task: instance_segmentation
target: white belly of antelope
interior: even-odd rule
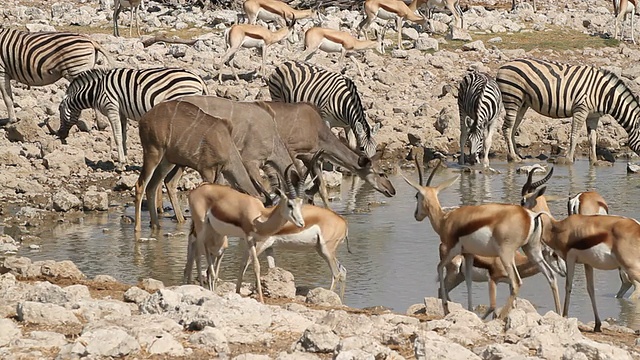
[[[240,237],[244,238],[245,235],[243,230],[239,227],[229,223],[224,222],[218,219],[212,215],[208,213],[208,220],[210,225],[214,230],[217,234],[236,237]]]
[[[602,243],[585,250],[570,249],[569,253],[577,255],[577,262],[590,265],[595,268],[602,270],[615,270],[620,266],[615,256],[611,251],[610,247],[603,243]]]
[[[462,248],[462,253],[469,253],[482,256],[498,256],[498,248],[493,238],[492,230],[488,227],[483,227],[468,235],[459,238],[459,244]]]
[[[397,14],[387,11],[383,9],[379,9],[376,15],[377,15],[378,18],[385,20],[390,20],[395,19],[397,18]]]
[[[342,44],[341,43],[337,43],[327,39],[323,39],[321,43],[319,48],[323,51],[328,52],[341,52],[343,48]]]
[[[314,225],[300,232],[293,234],[271,236],[267,241],[266,247],[271,247],[271,246],[282,249],[309,249],[309,247],[313,247],[318,245],[318,237],[320,234],[320,226]],[[324,243],[324,240],[320,235],[320,243]]]
[[[260,48],[264,46],[265,42],[261,39],[257,39],[249,37],[245,37],[244,41],[242,42],[242,46],[246,48]]]
[[[257,18],[264,21],[278,21],[283,18],[279,15],[270,12],[263,9],[262,9],[258,11]]]

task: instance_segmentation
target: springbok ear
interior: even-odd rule
[[[436,187],[436,191],[439,192],[453,185],[460,177],[460,175],[458,175],[445,181],[437,186]]]

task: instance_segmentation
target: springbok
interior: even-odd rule
[[[287,26],[273,32],[263,26],[248,24],[235,24],[229,30],[225,32],[225,39],[228,49],[222,57],[220,61],[220,68],[230,62],[241,47],[248,48],[261,48],[261,73],[264,78],[266,75],[265,63],[266,53],[268,47],[289,37],[293,31],[296,20],[295,16],[291,21],[287,21]],[[240,80],[234,67],[229,64],[231,68],[236,81]],[[221,82],[222,71],[220,71],[218,77],[218,81]]]
[[[143,148],[143,163],[141,172],[136,184],[135,209],[135,232],[141,231],[141,212],[142,194],[146,191],[150,214],[152,228],[158,227],[157,207],[151,204],[157,204],[156,198],[161,182],[176,165],[189,167],[197,170],[206,182],[216,182],[218,172],[222,173],[227,181],[253,196],[259,197],[259,193],[255,188],[248,174],[232,136],[233,124],[226,119],[210,115],[194,104],[179,99],[162,102],[155,106],[141,118],[139,126],[140,137]],[[171,182],[167,185],[168,193],[175,211],[179,210],[177,198],[173,190],[177,184]],[[266,110],[264,116],[270,116]]]
[[[430,175],[426,185],[416,184],[402,175],[406,182],[418,191],[416,208],[414,216],[417,221],[421,221],[428,217],[434,230],[440,237],[441,242],[440,247],[441,259],[437,266],[438,277],[440,284],[440,294],[445,314],[449,313],[444,278],[444,267],[457,255],[463,254],[465,261],[465,277],[468,293],[468,307],[471,312],[473,308],[471,295],[473,260],[473,255],[499,257],[509,279],[511,293],[498,317],[503,318],[508,314],[519,291],[521,281],[515,266],[515,253],[521,246],[528,258],[535,262],[545,276],[555,294],[557,290],[554,273],[544,259],[541,240],[541,222],[534,212],[521,206],[509,204],[488,204],[472,206],[462,206],[445,213],[442,208],[438,199],[438,193],[452,185],[459,178],[459,175],[436,186],[429,186],[441,161]],[[540,194],[547,188],[543,187],[536,191]],[[538,197],[533,194],[532,198]]]
[[[490,305],[483,317],[483,319],[495,312],[496,304],[497,283],[509,283],[508,273],[499,258],[474,255],[472,275],[474,282],[488,282],[490,301]],[[456,256],[447,266],[445,281],[447,294],[465,280],[463,265],[464,256]],[[539,273],[540,269],[536,263],[523,254],[516,252],[515,257],[515,265],[517,273],[521,278],[527,278]],[[550,248],[543,244],[542,253],[545,260],[554,272],[563,277],[566,276],[566,263]],[[522,196],[534,194],[537,188],[545,184],[553,174],[553,167],[544,178],[534,183],[532,179],[536,166],[529,172],[527,180],[522,189]],[[531,210],[535,212],[549,211],[544,194],[536,198],[537,203]],[[553,294],[556,311],[560,312],[560,301],[558,292],[554,290]],[[422,166],[418,166],[418,170],[421,171]]]
[[[609,215],[609,208],[604,198],[598,193],[594,191],[585,191],[577,194],[568,200],[568,216],[573,214],[592,215]],[[630,297],[630,299],[636,299],[640,298],[640,284],[632,281],[626,273],[620,268],[619,274],[621,285],[615,297],[618,298],[622,298],[627,291],[633,286],[634,287],[634,291]]]
[[[347,32],[319,27],[313,27],[308,29],[305,33],[304,46],[305,44],[305,51],[300,58],[307,62],[319,49],[327,53],[334,52],[340,52],[341,54],[338,64],[339,68],[342,69],[347,51],[357,51],[369,49],[376,49],[379,53],[383,53],[383,49],[381,33],[376,32],[376,40],[360,40],[353,36]],[[359,66],[356,61],[356,65],[359,70]]]
[[[114,29],[114,36],[119,37],[118,22],[118,18],[121,11],[125,8],[129,8],[131,12],[131,16],[129,30],[129,37],[133,36],[132,35],[132,28],[135,18],[135,25],[137,33],[137,36],[140,36],[139,22],[139,15],[138,11],[143,3],[143,0],[114,0],[114,11],[113,15]]]
[[[459,0],[414,0],[407,6],[415,13],[422,5],[426,4],[427,12],[427,19],[431,19],[433,14],[433,9],[438,8],[444,9],[444,8],[448,9],[451,13],[453,17],[455,22],[455,26],[461,29],[464,27],[463,14],[462,10],[459,4]]]
[[[295,19],[299,20],[319,17],[319,13],[317,8],[305,10],[299,10],[291,8],[288,4],[278,0],[246,0],[243,4],[243,8],[248,18],[249,24],[256,24],[258,19],[265,21],[274,21],[279,22],[283,20],[287,21]]]
[[[631,39],[634,44],[636,44],[634,37],[634,22],[635,12],[637,5],[637,0],[613,0],[615,21],[615,28],[614,39],[618,39],[618,32],[622,23],[627,20],[627,14],[631,14]],[[623,40],[623,30],[620,30],[620,40]]]
[[[573,279],[576,263],[582,263],[584,267],[588,293],[590,297],[595,319],[594,332],[601,332],[601,323],[597,309],[594,291],[594,282],[593,269],[609,270],[622,269],[628,275],[630,280],[636,282],[640,281],[640,263],[638,259],[640,255],[640,224],[636,220],[624,217],[607,215],[571,215],[561,221],[556,221],[550,214],[543,212],[535,218],[541,218],[543,222],[543,241],[557,252],[565,259],[567,266],[567,274],[565,288],[565,298],[563,310],[563,317],[568,315]]]
[[[251,255],[253,262],[259,301],[264,302],[260,278],[260,266],[256,249],[256,238],[274,235],[290,221],[296,228],[305,228],[305,220],[301,214],[302,199],[298,198],[293,183],[293,175],[297,178],[299,184],[300,178],[291,165],[285,170],[285,182],[287,186],[287,194],[277,191],[281,199],[277,206],[266,209],[261,202],[255,197],[241,193],[227,186],[205,183],[190,192],[189,197],[189,205],[194,224],[195,242],[192,234],[188,246],[188,253],[187,264],[185,268],[185,279],[189,280],[194,259],[199,262],[200,255],[204,252],[209,260],[212,253],[217,257],[216,269],[213,268],[214,262],[208,261],[209,274],[210,278],[209,286],[213,289],[218,273],[218,269],[224,250],[227,245],[227,236],[243,237],[249,250],[243,255],[245,264]],[[237,285],[237,292],[239,292],[242,280],[240,276]],[[244,274],[244,266],[241,273]]]
[[[402,1],[394,0],[365,0],[364,7],[366,17],[358,25],[359,33],[364,33],[366,39],[368,39],[367,31],[370,25],[376,17],[385,20],[390,20],[395,19],[396,21],[397,41],[399,49],[403,49],[402,42],[402,25],[404,19],[417,23],[423,26],[426,24],[426,20],[423,16],[417,15]],[[382,41],[384,38],[384,30],[382,36]]]

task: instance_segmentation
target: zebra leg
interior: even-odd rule
[[[127,161],[126,158],[127,152],[127,148],[126,144],[127,138],[127,126],[128,120],[125,116],[121,114],[120,116],[120,120],[122,131],[122,147],[123,153],[125,156],[124,163],[128,162]]]
[[[458,160],[459,165],[465,165],[465,148],[469,135],[469,130],[467,127],[467,116],[466,111],[465,113],[461,106],[459,109],[460,129],[460,156]]]
[[[126,163],[126,158],[124,153],[123,142],[123,132],[121,118],[117,106],[107,109],[107,116],[111,125],[114,137],[114,141],[118,154],[118,160],[121,166]]]
[[[584,109],[582,105],[578,109],[574,109],[574,112],[571,125],[570,144],[569,148],[565,161],[568,163],[573,163],[575,156],[575,150],[577,143],[577,138],[580,131],[588,116],[588,110]]]
[[[508,150],[508,161],[518,162],[522,161],[521,157],[517,154],[515,147],[515,134],[528,108],[528,106],[522,103],[519,108],[515,112],[515,119],[514,116],[514,110],[507,111],[503,125],[503,135],[507,144]]]
[[[15,113],[12,93],[10,81],[10,77],[6,74],[0,74],[0,92],[2,95],[7,109],[8,115],[9,123],[13,123],[17,121]]]
[[[483,167],[486,169],[490,169],[489,164],[489,154],[492,143],[493,136],[495,132],[495,130],[497,123],[496,118],[494,118],[489,123],[485,132],[485,137],[483,143]]]
[[[587,119],[587,136],[589,140],[589,158],[591,164],[595,164],[597,161],[596,145],[597,135],[596,131],[598,123],[599,117],[597,114],[591,114]]]
[[[447,1],[445,4],[446,8],[450,11],[453,17],[455,22],[455,26],[461,29],[462,28],[461,19],[460,15],[458,13],[455,8],[454,4]]]

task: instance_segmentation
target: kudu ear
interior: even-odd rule
[[[371,166],[372,161],[367,156],[363,155],[361,155],[358,159],[358,166],[362,168],[364,168],[370,166]]]

